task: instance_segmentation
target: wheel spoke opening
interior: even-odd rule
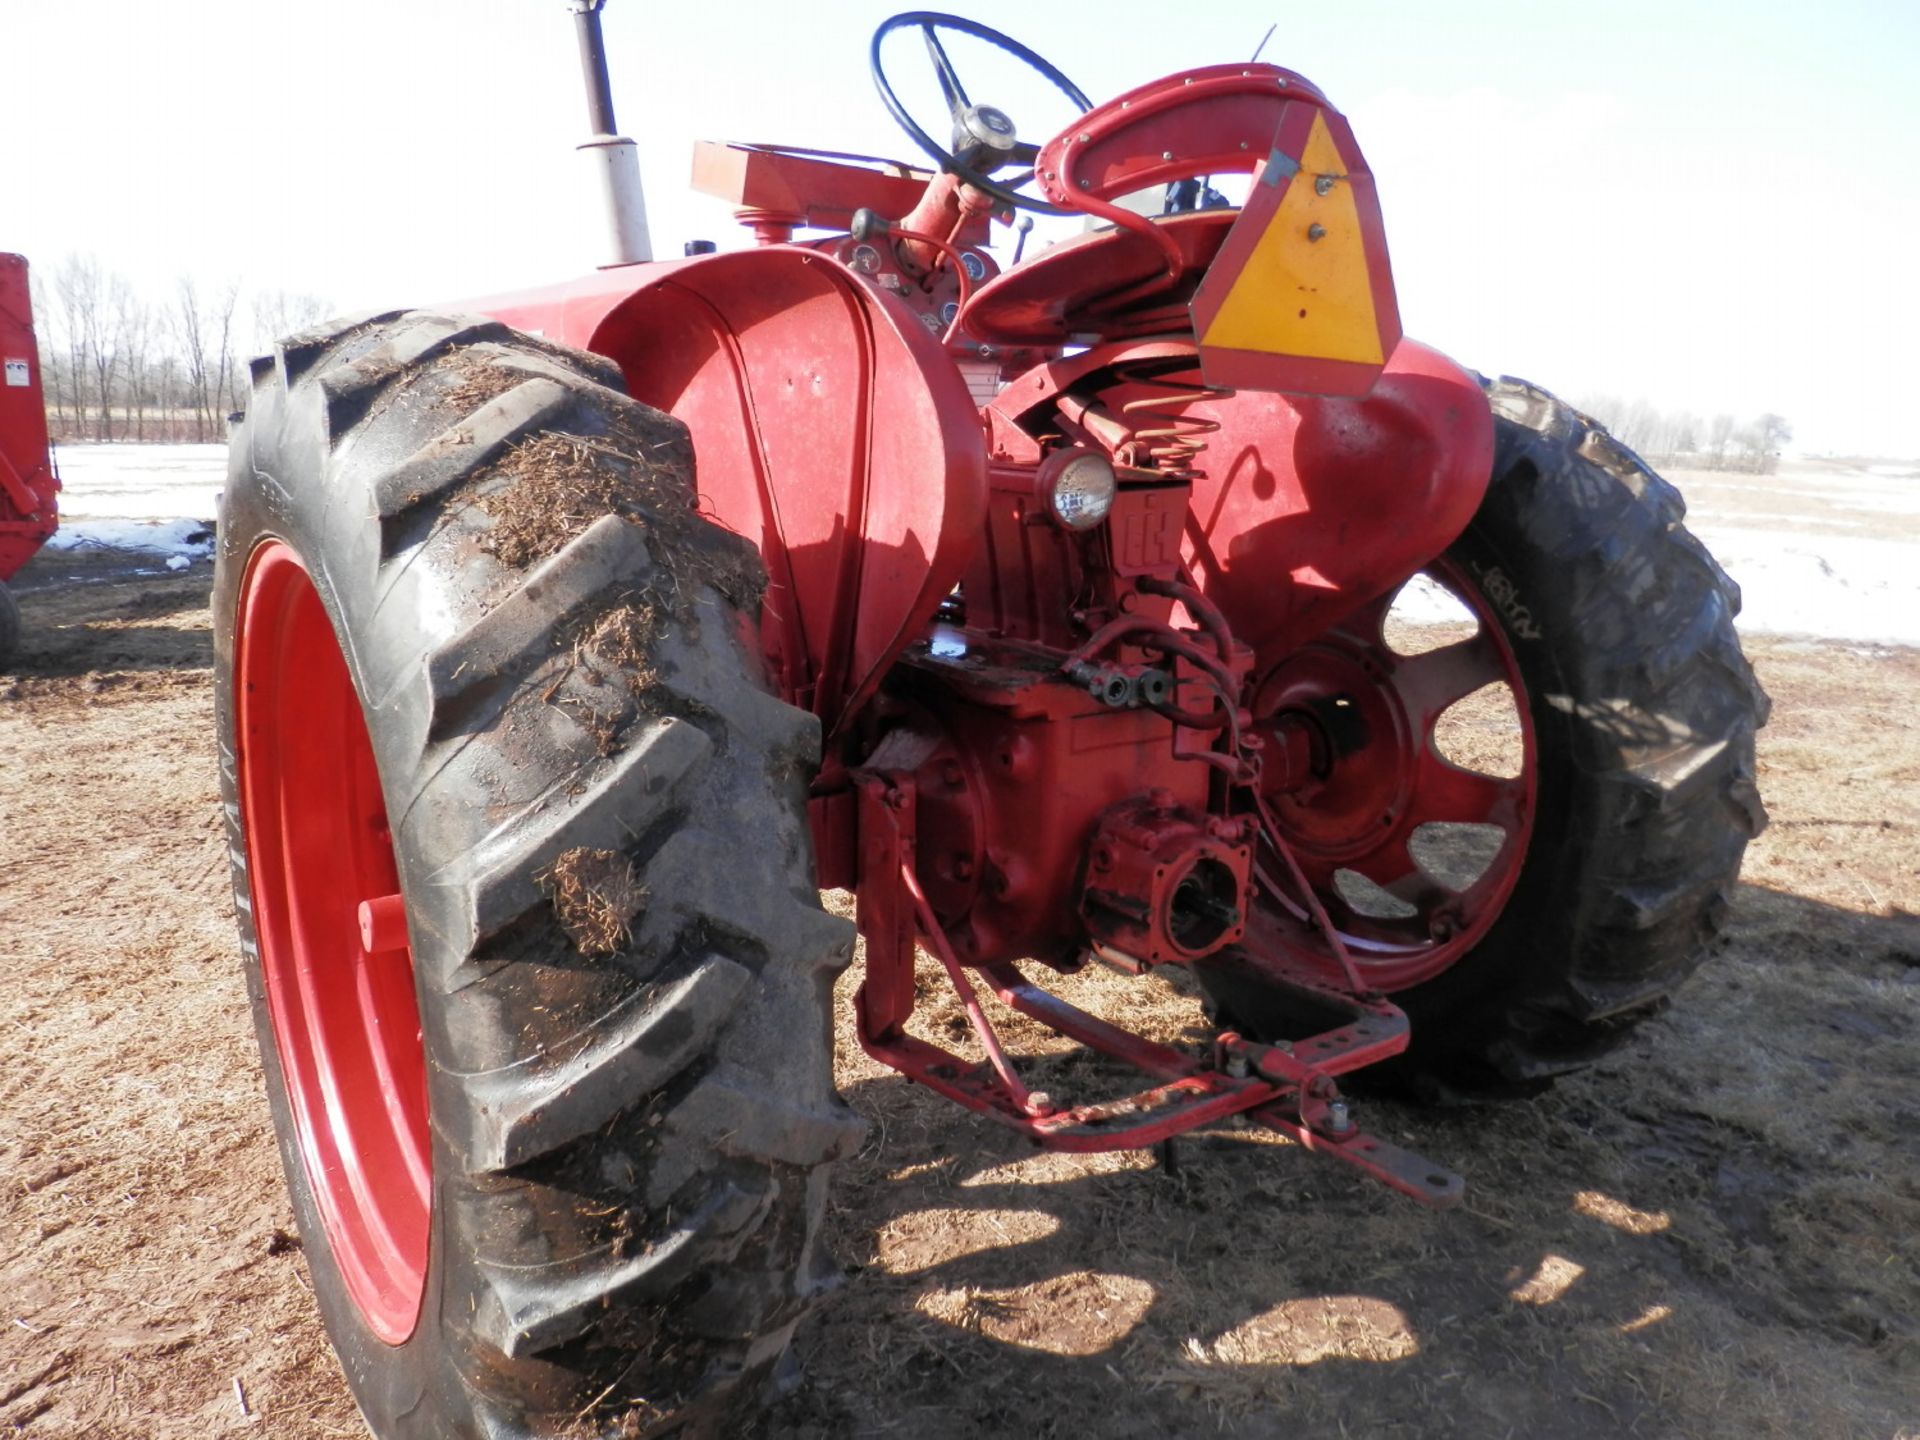
[[[1338,895],[1355,915],[1375,920],[1411,920],[1418,916],[1420,907],[1404,899],[1357,870],[1342,868],[1334,872],[1333,885]]]
[[[1419,867],[1446,888],[1455,892],[1465,892],[1478,883],[1498,859],[1510,836],[1508,829],[1496,824],[1442,821],[1425,823],[1415,828],[1409,839],[1409,850]]]
[[[1425,571],[1412,577],[1392,595],[1384,613],[1381,637],[1387,648],[1400,657],[1413,657],[1472,637],[1479,629],[1479,621],[1471,608],[1455,592]]]
[[[1433,725],[1432,745],[1437,754],[1456,767],[1499,779],[1519,779],[1524,773],[1526,760],[1524,727],[1512,686],[1501,680],[1478,688],[1448,707]]]

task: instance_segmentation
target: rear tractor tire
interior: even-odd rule
[[[233,444],[215,583],[217,709],[235,900],[269,1099],[314,1291],[357,1403],[380,1440],[731,1434],[761,1399],[795,1327],[829,1279],[818,1247],[828,1169],[863,1132],[831,1087],[830,982],[851,955],[851,927],[819,910],[804,811],[818,722],[767,693],[749,637],[762,575],[751,547],[696,516],[690,445],[679,423],[626,397],[616,367],[487,322],[420,311],[294,336],[255,364],[251,406]]]
[[[1739,590],[1684,526],[1680,494],[1595,423],[1540,389],[1507,378],[1487,385],[1497,433],[1493,478],[1475,520],[1429,573],[1476,614],[1480,634],[1421,661],[1396,656],[1383,638],[1389,597],[1310,648],[1302,667],[1335,674],[1400,676],[1404,693],[1464,695],[1485,680],[1505,680],[1532,758],[1512,780],[1494,781],[1432,764],[1433,735],[1400,723],[1403,773],[1439,775],[1434,791],[1486,798],[1472,818],[1504,838],[1487,876],[1451,891],[1421,868],[1408,875],[1406,835],[1392,858],[1329,846],[1323,876],[1370,865],[1402,904],[1403,919],[1368,919],[1331,885],[1316,885],[1359,964],[1410,1015],[1412,1043],[1400,1059],[1365,1073],[1432,1101],[1526,1095],[1604,1055],[1658,1009],[1705,957],[1723,923],[1746,845],[1766,822],[1755,782],[1755,735],[1769,707],[1733,631]],[[1302,1016],[1242,970],[1201,970],[1200,979],[1218,1018],[1262,1038],[1297,1038],[1337,1017]],[[1309,804],[1299,811],[1303,860],[1325,830]],[[1368,823],[1386,821],[1377,789]],[[1392,714],[1420,711],[1387,697]]]

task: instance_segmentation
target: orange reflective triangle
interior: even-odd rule
[[[1201,339],[1204,346],[1377,365],[1385,361],[1358,207],[1345,163],[1322,115],[1316,115],[1300,158],[1299,169]]]

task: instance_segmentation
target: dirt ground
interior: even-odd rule
[[[1762,782],[1774,824],[1752,849],[1724,951],[1624,1053],[1539,1100],[1491,1111],[1422,1112],[1369,1102],[1361,1121],[1464,1172],[1468,1207],[1436,1214],[1288,1146],[1229,1131],[1181,1143],[1170,1166],[1151,1156],[1045,1157],[864,1060],[842,1024],[841,1086],[873,1124],[867,1148],[841,1171],[831,1236],[847,1272],[839,1299],[800,1339],[809,1379],[767,1422],[768,1437],[1568,1436],[1920,1437],[1920,652],[1769,641],[1750,646],[1777,709],[1762,742]],[[107,557],[45,556],[21,578],[29,648],[0,691],[0,1031],[0,1434],[170,1440],[251,1433],[296,1440],[364,1434],[313,1311],[266,1118],[228,904],[213,774],[207,569],[140,575]],[[1165,1036],[1200,1023],[1192,996],[1162,980],[1125,981],[1102,973],[1074,981],[1079,997]]]

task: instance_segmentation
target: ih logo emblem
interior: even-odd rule
[[[1115,520],[1117,572],[1127,575],[1141,574],[1176,567],[1179,558],[1180,524],[1187,502],[1187,488],[1125,491]]]

